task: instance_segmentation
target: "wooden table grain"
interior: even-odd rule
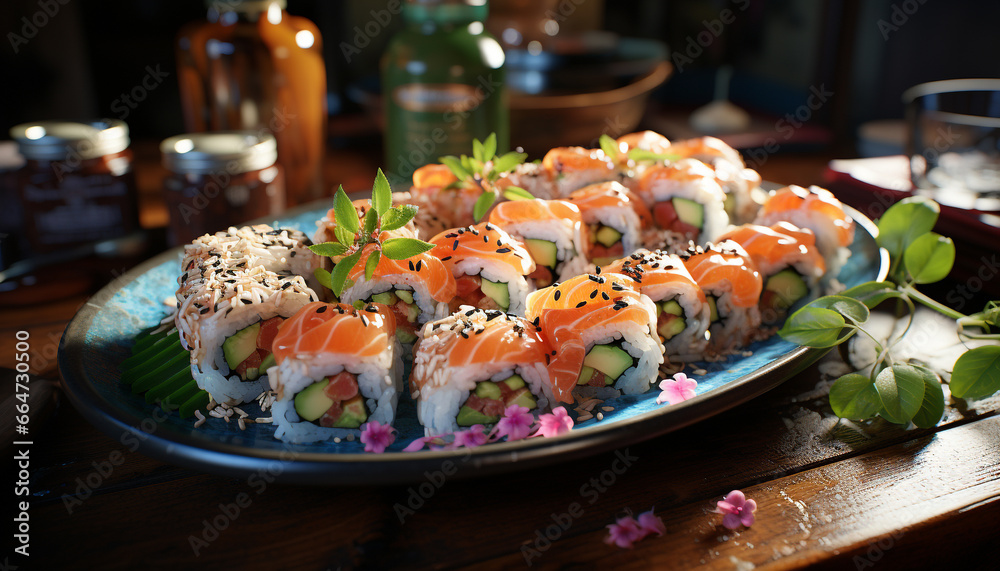
[[[174,568],[193,565],[226,568],[337,569],[370,568],[625,568],[796,569],[808,566],[840,569],[995,568],[1000,506],[1000,396],[967,405],[949,402],[944,420],[932,430],[902,429],[879,420],[865,423],[836,422],[825,400],[829,377],[821,372],[838,358],[832,355],[761,397],[695,425],[649,441],[572,462],[499,476],[454,480],[433,471],[411,485],[376,487],[305,487],[282,485],[260,478],[221,477],[172,466],[141,455],[124,435],[107,435],[88,424],[66,401],[41,425],[32,427],[30,561],[11,554],[6,562],[26,568]],[[32,373],[56,379],[55,357],[62,328],[87,299],[87,293],[41,303],[0,307],[0,366],[13,368],[16,332],[30,333]],[[638,513],[654,507],[667,526],[665,537],[649,537],[627,551],[604,544],[606,526],[629,511]],[[715,502],[736,488],[758,501],[757,522],[750,528],[728,531],[714,512]],[[784,163],[800,184],[821,181],[801,179],[826,161],[774,158],[764,177],[779,181]],[[155,199],[143,219],[157,219]]]

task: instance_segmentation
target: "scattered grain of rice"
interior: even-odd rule
[[[588,412],[588,413],[585,414],[578,417],[577,422],[581,422],[592,419],[593,415]]]
[[[248,413],[247,413],[240,408],[238,407],[233,407],[233,409],[241,418],[245,418],[249,416]]]
[[[752,351],[747,350],[742,352],[742,356],[745,357],[750,357],[754,355],[753,351]]]
[[[340,437],[336,437],[333,439],[335,443],[339,443],[341,442],[341,438]]]
[[[601,407],[601,411],[602,410],[606,412],[609,412],[614,410],[614,407],[608,406],[603,406],[605,407]]]
[[[238,423],[240,430],[244,430],[246,429],[245,422],[243,417],[239,417],[238,419]]]
[[[261,423],[266,424],[274,422],[272,417],[262,417],[257,419],[256,418],[255,423]]]
[[[218,412],[218,411],[214,409],[210,411],[209,410],[209,415],[218,418],[222,418],[224,415]]]
[[[691,373],[693,374],[702,376],[707,374],[707,370],[699,368],[700,369],[696,369]]]
[[[603,413],[599,412],[598,412],[596,416],[596,419],[597,417],[598,421],[602,421],[604,418],[604,417]]]

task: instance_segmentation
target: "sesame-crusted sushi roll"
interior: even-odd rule
[[[496,205],[490,215],[489,222],[501,228],[516,239],[522,242],[536,264],[536,269],[529,277],[533,279],[536,287],[546,287],[559,279],[580,274],[587,269],[588,263],[585,254],[586,231],[579,208],[567,201],[532,199],[503,202]]]
[[[602,269],[608,272],[626,274],[634,279],[640,292],[649,297],[657,307],[657,331],[664,346],[666,355],[686,362],[703,354],[707,343],[706,333],[710,322],[710,310],[704,293],[695,281],[679,256],[659,251],[641,250]]]
[[[269,370],[270,383],[277,396],[272,409],[276,438],[292,443],[307,443],[359,435],[364,424],[375,420],[385,426],[393,423],[402,382],[403,369],[400,345],[395,335],[395,318],[392,311],[380,304],[369,304],[360,309],[344,304],[312,303],[304,307],[284,323],[274,340],[274,353],[277,364]]]
[[[457,311],[459,306],[466,305],[482,309],[492,309],[523,316],[529,287],[525,277],[535,271],[535,264],[527,250],[502,229],[489,223],[482,224],[449,230],[436,236],[429,242],[436,246],[430,253],[440,259],[451,270],[456,282],[456,295],[450,305],[451,311]]]
[[[654,222],[658,228],[668,231],[676,236],[676,243],[685,244],[690,240],[703,244],[714,239],[726,229],[730,219],[724,208],[725,195],[715,178],[714,172],[703,163],[689,159],[684,159],[666,165],[651,167],[642,174],[638,184],[637,193],[646,203],[652,212]]]
[[[725,354],[760,337],[761,314],[758,306],[763,286],[762,278],[746,251],[737,242],[727,241],[705,248],[693,247],[683,256],[685,265],[693,278],[703,290],[710,311],[709,342],[708,352],[712,355]]]
[[[654,303],[636,289],[634,280],[625,274],[603,273],[597,274],[584,274],[529,294],[526,317],[539,325],[544,336],[557,351],[550,368],[555,382],[555,399],[564,402],[572,402],[573,392],[610,388],[627,394],[638,394],[646,391],[657,378],[659,365],[664,362],[663,347],[656,332],[657,310]]]
[[[570,194],[568,200],[577,206],[580,210],[583,221],[587,226],[587,233],[589,240],[588,257],[593,264],[604,265],[630,254],[641,247],[641,230],[651,222],[651,215],[645,204],[620,183],[612,181],[587,186]]]
[[[800,228],[807,228],[815,234],[817,247],[825,260],[830,278],[834,280],[850,255],[849,248],[854,236],[854,222],[841,203],[830,191],[817,186],[812,186],[808,189],[792,185],[772,192],[768,197],[758,214],[755,224],[768,226],[781,221],[789,222]]]
[[[496,311],[463,307],[459,312],[443,319],[426,324],[421,333],[421,339],[415,347],[410,383],[411,393],[417,404],[417,415],[428,436],[447,434],[476,424],[488,425],[498,421],[506,408],[512,405],[524,406],[537,415],[547,409],[552,399],[552,383],[548,369],[552,351],[550,346],[539,334],[538,328],[523,318]]]
[[[742,245],[753,261],[763,280],[763,288],[759,305],[763,324],[773,324],[784,318],[788,311],[802,300],[815,298],[820,295],[820,280],[825,272],[825,262],[815,246],[815,237],[810,230],[798,228],[787,222],[780,222],[769,227],[748,224],[733,229],[722,236],[721,240],[732,240]]]
[[[395,332],[401,343],[407,344],[415,342],[420,325],[449,314],[449,304],[456,295],[456,283],[451,271],[438,257],[426,252],[401,260],[380,256],[371,280],[365,279],[365,270],[368,258],[375,250],[375,246],[369,243],[365,248],[359,261],[348,273],[349,286],[342,291],[341,303],[366,305],[373,302],[385,304],[395,313],[396,321]]]

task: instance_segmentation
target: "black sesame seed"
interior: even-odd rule
[[[457,249],[459,245],[459,241],[456,239],[453,244],[453,251]]]
[[[452,259],[452,257],[453,256],[449,255],[442,258],[441,257],[441,261],[447,261]]]
[[[320,307],[316,310],[316,313],[323,313],[327,310],[328,306],[325,305]]]
[[[421,269],[422,260],[418,260],[415,267],[417,272],[419,272]]]
[[[554,296],[554,300],[558,301],[560,299],[561,295],[561,291],[557,289],[555,292]]]
[[[576,308],[581,308],[585,306],[586,304],[586,302],[584,301],[580,301],[576,306]]]
[[[496,253],[500,254],[504,254],[512,252],[510,248],[503,247],[505,248],[497,248]]]
[[[608,301],[610,299],[609,295],[605,292],[601,292],[601,294],[604,300]]]
[[[596,298],[596,297],[598,293],[598,289],[597,291],[596,289],[591,292],[590,297],[592,299]]]
[[[412,260],[408,260],[408,266],[410,271],[415,271],[415,268],[413,263]]]

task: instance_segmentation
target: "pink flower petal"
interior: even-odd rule
[[[755,514],[751,511],[744,510],[740,519],[742,524],[747,527],[751,527],[755,522]]]
[[[731,504],[736,508],[742,508],[746,502],[746,498],[742,491],[738,490],[733,490],[725,497],[725,501]]]
[[[571,430],[574,424],[573,420],[569,417],[567,412],[564,407],[558,407],[553,410],[551,414],[542,414],[539,418],[539,427],[534,436],[549,437],[557,436]]]
[[[655,533],[660,536],[665,535],[666,529],[661,517],[654,515],[654,510],[652,510],[640,514],[637,518],[637,522],[641,530],[643,530],[646,534]]]
[[[486,443],[490,437],[485,431],[485,426],[478,424],[471,427],[469,430],[454,433],[455,438],[452,447],[455,448],[461,447],[474,448]]]
[[[757,505],[755,501],[751,499],[747,499],[744,505],[744,511],[755,512],[757,509]]]
[[[614,544],[621,548],[632,548],[634,542],[639,540],[646,535],[639,527],[637,522],[631,517],[619,518],[616,523],[606,526],[609,530],[609,535],[605,538],[605,542],[609,544]]]
[[[387,447],[395,441],[394,433],[395,429],[389,425],[382,426],[378,421],[372,421],[367,423],[362,431],[360,441],[365,444],[364,451],[375,453],[383,453]]]
[[[422,437],[414,440],[402,450],[405,452],[413,452],[417,451],[422,450],[433,437]]]
[[[504,412],[504,416],[497,424],[494,430],[498,438],[506,437],[508,441],[520,440],[527,437],[530,433],[534,418],[530,413],[527,407],[516,405],[510,405]]]
[[[725,527],[731,530],[737,529],[741,527],[741,518],[737,515],[733,513],[727,513],[723,518],[722,522]]]
[[[737,508],[728,502],[724,501],[718,501],[717,504],[716,513],[725,514],[733,514],[737,513]]]

